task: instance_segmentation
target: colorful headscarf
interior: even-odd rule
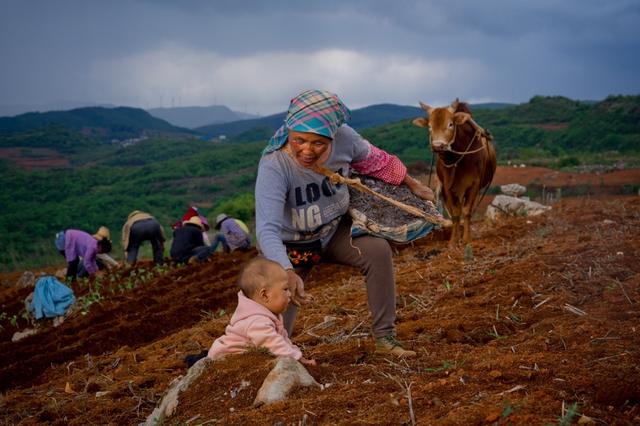
[[[327,91],[317,90],[306,90],[291,100],[287,115],[282,126],[276,132],[263,151],[263,155],[278,150],[287,142],[289,130],[313,133],[333,139],[339,127],[350,118],[350,111],[335,94]]]

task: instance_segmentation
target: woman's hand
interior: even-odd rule
[[[299,306],[307,301],[307,296],[304,290],[304,283],[301,277],[292,269],[287,270],[288,279],[288,283],[291,295],[291,301],[297,306]]]
[[[411,191],[417,196],[428,201],[435,202],[435,196],[433,190],[407,174],[403,182],[404,182]]]
[[[313,359],[307,359],[303,357],[299,359],[299,362],[303,364],[303,365],[307,365],[316,366],[317,364],[315,360]]]

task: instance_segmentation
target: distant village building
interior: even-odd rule
[[[120,141],[116,140],[111,141],[113,142],[119,142],[122,146],[123,147],[127,147],[148,139],[148,136],[144,135],[143,136],[136,138],[131,138]]]

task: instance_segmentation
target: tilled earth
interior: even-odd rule
[[[473,424],[577,424],[640,424],[640,200],[639,196],[603,196],[560,199],[545,216],[511,218],[497,224],[473,222],[473,245],[447,248],[447,233],[438,230],[414,244],[395,247],[399,338],[418,353],[417,359],[401,360],[375,355],[362,275],[354,269],[326,263],[315,268],[305,284],[314,299],[300,311],[292,340],[319,363],[308,370],[325,389],[297,389],[286,402],[255,408],[251,404],[273,361],[258,351],[217,362],[182,397],[170,424],[412,424],[464,425]],[[16,328],[4,319],[0,333],[0,420],[1,424],[138,424],[146,419],[172,380],[186,372],[183,356],[205,350],[224,329],[237,301],[235,283],[240,266],[256,252],[216,256],[208,264],[154,269],[145,264],[135,269],[121,269],[95,282],[73,288],[85,306],[56,328],[46,321],[40,333],[13,344],[10,339]],[[22,309],[22,300],[31,290],[5,286],[0,289],[0,308],[10,318]],[[18,328],[28,326],[19,317]]]

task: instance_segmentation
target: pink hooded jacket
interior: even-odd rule
[[[302,355],[300,349],[291,342],[285,329],[283,323],[282,315],[276,315],[260,304],[246,297],[240,290],[238,296],[238,305],[223,335],[214,341],[208,353],[208,357],[212,359],[219,359],[228,354],[241,354],[253,347],[263,347],[269,350],[273,355],[289,357],[299,360]]]

